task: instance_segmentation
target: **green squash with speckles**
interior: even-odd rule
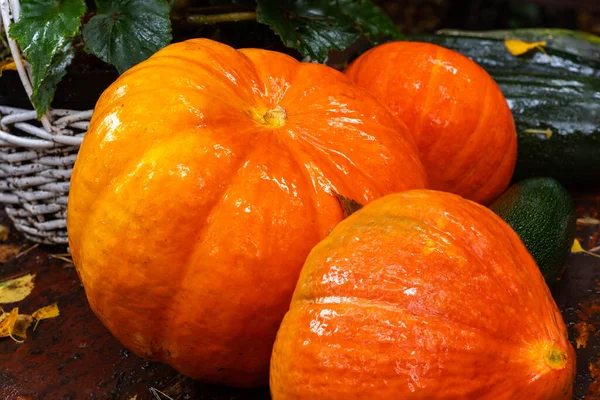
[[[549,284],[559,276],[564,268],[574,240],[576,225],[576,219],[573,200],[565,188],[557,181],[551,178],[531,178],[519,182],[513,185],[489,207],[515,230],[538,265],[544,277]]]

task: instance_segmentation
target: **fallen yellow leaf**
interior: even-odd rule
[[[6,313],[0,306],[0,338],[9,337],[21,344],[27,336],[27,330],[31,325],[35,319],[37,324],[40,320],[57,317],[59,314],[59,310],[57,305],[55,302],[54,304],[38,309],[33,315],[19,314],[18,307],[13,308],[10,313]]]
[[[17,278],[2,282],[0,282],[0,304],[12,303],[17,302],[22,300],[30,294],[34,287],[35,274],[27,274],[27,275]]]
[[[20,248],[19,246],[11,245],[0,245],[0,263],[4,263],[8,261],[13,257],[19,253]]]
[[[0,225],[0,242],[3,242],[7,240],[10,232],[10,230],[7,226],[3,225]]]
[[[586,251],[582,248],[582,247],[580,243],[577,239],[575,239],[572,246],[571,251],[573,253],[577,253]]]
[[[3,310],[0,319],[0,338],[5,337],[10,337],[16,340],[13,336],[13,332],[15,324],[17,320],[18,314],[18,307],[14,307],[10,313],[5,313]]]
[[[552,130],[551,130],[548,128],[544,130],[540,129],[527,129],[523,130],[524,133],[533,134],[542,134],[547,138],[545,139],[550,139],[552,136]]]
[[[12,335],[13,339],[19,342],[23,342],[23,341],[27,336],[26,331],[33,322],[33,318],[29,315],[23,314],[19,314],[13,328]],[[19,338],[20,340],[15,339]]]
[[[519,40],[505,39],[505,45],[507,49],[512,55],[516,56],[524,54],[534,49],[537,49],[544,52],[543,47],[548,44],[544,41],[532,42],[530,43]]]
[[[595,331],[595,327],[591,324],[585,321],[580,321],[574,325],[574,327],[578,333],[578,337],[576,339],[576,348],[578,349],[582,348],[586,348],[590,333]]]
[[[34,330],[35,330],[39,321],[46,319],[54,318],[58,317],[60,313],[57,303],[55,303],[48,306],[43,307],[35,311],[31,316],[37,321]]]
[[[0,62],[0,76],[2,76],[2,72],[5,70],[16,70],[16,65],[12,57],[7,57],[6,59]]]
[[[577,239],[575,239],[572,246],[571,251],[573,253],[582,253],[590,255],[596,257],[600,258],[600,255],[584,249],[583,248],[580,243]]]

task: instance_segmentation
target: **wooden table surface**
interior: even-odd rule
[[[41,321],[35,331],[29,330],[27,339],[21,345],[8,338],[0,339],[0,399],[18,400],[41,399],[154,399],[259,400],[270,399],[268,389],[245,390],[204,385],[182,376],[168,366],[142,360],[125,349],[108,332],[90,310],[76,272],[72,265],[51,255],[64,252],[62,248],[39,246],[0,265],[0,281],[28,273],[36,273],[35,287],[31,294],[18,303],[20,313],[30,313],[42,306],[57,302],[61,311],[58,318]],[[578,370],[573,399],[600,399],[600,258],[582,253],[572,254],[563,277],[553,286],[553,293],[568,326],[571,342],[575,345],[582,332],[589,332],[586,346],[576,349]],[[586,249],[600,245],[598,238],[600,227],[593,219],[588,219],[578,226],[578,237]],[[600,196],[576,194],[578,216],[596,218],[600,209]],[[28,250],[32,244],[24,241],[18,233],[11,232],[8,241],[0,246],[18,246]],[[169,396],[153,397],[150,388],[155,388]],[[5,214],[0,212],[0,224],[10,224]],[[3,304],[3,308],[8,311],[17,304]]]

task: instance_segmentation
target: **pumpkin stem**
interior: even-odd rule
[[[286,112],[284,108],[280,106],[276,106],[276,107],[270,110],[266,113],[264,117],[266,124],[274,128],[280,127],[285,124],[285,120],[287,116]]]
[[[251,116],[253,120],[257,122],[270,128],[279,128],[285,125],[285,121],[287,117],[287,114],[284,108],[278,105],[274,108],[269,110],[263,114],[255,110],[251,110]]]
[[[546,340],[541,340],[528,347],[527,352],[529,353],[527,358],[530,360],[535,367],[536,371],[540,373],[553,370],[558,371],[567,368],[568,364],[568,353],[561,346]]]
[[[567,362],[567,357],[566,353],[562,351],[555,347],[551,347],[548,351],[546,355],[546,362],[551,369],[559,370],[564,368]]]

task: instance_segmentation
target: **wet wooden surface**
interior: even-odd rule
[[[18,304],[21,313],[30,313],[42,306],[58,302],[61,314],[58,318],[41,321],[35,331],[29,330],[27,339],[21,345],[8,338],[0,339],[0,399],[72,399],[155,399],[150,390],[155,387],[173,399],[240,400],[269,400],[268,389],[244,390],[204,385],[181,376],[168,366],[145,361],[125,350],[104,328],[89,308],[76,272],[72,265],[51,257],[65,249],[39,246],[20,256],[0,265],[0,281],[28,273],[37,273],[34,291]],[[576,349],[578,370],[573,399],[600,400],[600,259],[584,253],[572,254],[563,277],[553,286],[553,294],[569,327],[570,338],[574,345],[588,335],[585,345]],[[590,219],[578,227],[578,237],[586,249],[600,245],[598,237],[600,226]],[[600,209],[600,198],[590,195],[577,195],[578,216],[596,218]],[[6,243],[28,249],[32,245],[13,232]],[[5,215],[0,212],[0,224],[10,224]],[[4,309],[9,310],[17,304],[4,304]],[[159,395],[162,400],[169,397]]]

